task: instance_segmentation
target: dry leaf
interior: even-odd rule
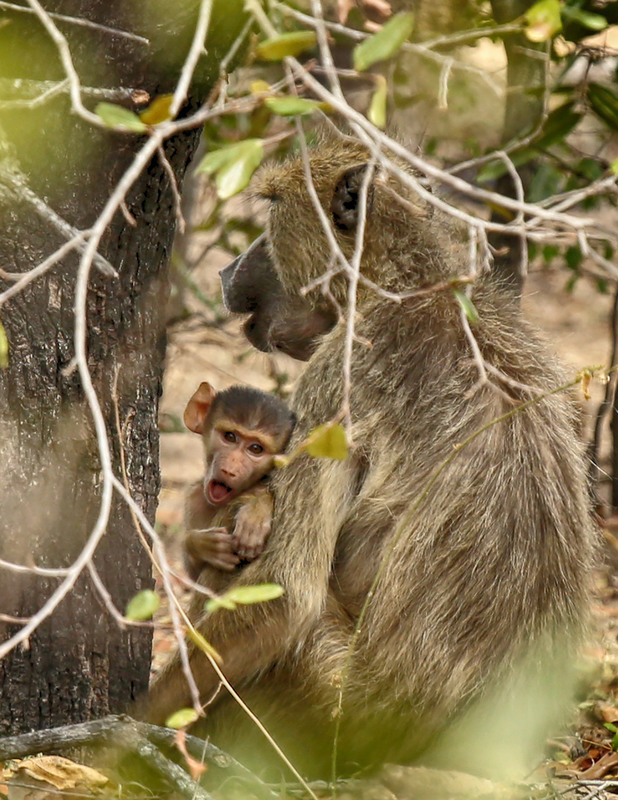
[[[108,783],[108,778],[96,770],[59,756],[41,756],[16,762],[16,768],[13,776],[8,785],[8,800],[57,800],[58,792],[75,791],[96,794]]]
[[[207,770],[206,765],[192,757],[188,752],[186,748],[186,734],[184,730],[178,730],[176,733],[175,742],[176,746],[184,757],[189,771],[193,780],[197,782],[202,774]]]

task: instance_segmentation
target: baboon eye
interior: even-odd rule
[[[223,434],[223,438],[227,441],[231,443],[236,443],[237,439],[237,437],[235,433],[231,431],[225,431]]]
[[[252,454],[257,455],[261,454],[264,450],[263,446],[258,443],[254,443],[249,446],[249,450]]]

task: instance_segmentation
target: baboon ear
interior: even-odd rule
[[[184,413],[184,422],[188,429],[195,433],[202,434],[205,432],[204,424],[209,411],[216,394],[214,389],[208,382],[202,382],[196,391],[190,399]]]
[[[368,165],[362,164],[349,169],[344,173],[336,184],[331,203],[331,212],[334,224],[340,231],[351,232],[355,230],[358,222],[358,207],[359,197],[364,176]],[[368,207],[371,201],[372,190],[370,185],[368,195]]]

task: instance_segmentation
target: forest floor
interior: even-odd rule
[[[302,365],[282,355],[264,355],[251,349],[241,335],[239,322],[225,318],[223,308],[209,309],[190,291],[183,300],[192,315],[171,325],[161,411],[161,458],[163,482],[157,523],[174,560],[179,559],[184,489],[201,476],[201,438],[184,430],[182,420],[184,405],[202,380],[208,380],[219,390],[237,382],[268,390],[289,390]],[[607,567],[599,570],[598,591],[594,609],[595,627],[590,632],[579,706],[573,718],[571,732],[558,732],[545,753],[539,753],[540,768],[529,779],[540,784],[538,797],[556,797],[570,787],[568,779],[584,779],[569,797],[602,797],[613,789],[618,793],[618,755],[611,744],[618,726],[618,593],[616,541],[611,531],[607,531]],[[610,350],[609,325],[611,298],[599,292],[595,284],[582,278],[570,293],[565,289],[569,274],[565,268],[533,268],[527,282],[523,304],[525,316],[542,331],[550,348],[558,354],[575,376],[584,367],[606,365]],[[209,252],[208,263],[191,274],[201,292],[210,299],[219,295],[217,271],[228,262],[230,254],[215,248]],[[603,388],[599,383],[591,387],[592,399],[586,400],[580,391],[584,435],[588,441]],[[155,644],[155,670],[173,646],[169,636],[158,635]],[[555,787],[547,784],[547,775],[562,779]],[[212,321],[221,314],[222,321]]]

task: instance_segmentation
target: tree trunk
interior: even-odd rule
[[[9,366],[0,370],[0,558],[16,563],[56,568],[69,566],[87,541],[101,502],[100,463],[93,426],[77,372],[73,367],[74,291],[77,257],[73,254],[0,308],[9,348]],[[135,222],[117,213],[104,238],[101,254],[120,272],[117,279],[93,270],[88,299],[88,362],[106,421],[116,475],[125,481],[149,520],[154,519],[159,483],[157,416],[165,342],[164,320],[168,265],[175,225],[174,197],[161,161],[155,158],[132,187],[126,205]],[[0,735],[81,721],[120,710],[148,684],[151,635],[144,627],[121,630],[103,604],[86,569],[52,616],[43,622],[24,645],[12,650],[0,663]],[[65,240],[45,215],[39,214],[16,183],[16,175],[24,175],[29,188],[60,216],[79,229],[90,227],[141,143],[140,137],[93,129],[72,114],[66,93],[32,109],[0,108],[0,268],[8,272],[24,272],[41,262]],[[67,38],[83,86],[143,89],[152,97],[172,91],[192,37],[197,4],[126,3],[121,0],[56,0],[45,8],[149,36],[150,44],[98,30],[58,22]],[[150,560],[125,504],[115,495],[110,521],[93,560],[97,571],[120,611],[135,593],[152,585]],[[44,28],[31,14],[2,12],[8,21],[0,57],[0,89],[14,86],[13,80],[50,81],[64,78],[56,52]],[[0,567],[0,644],[21,628],[22,621],[37,612],[62,579],[18,572]],[[217,76],[217,63],[243,26],[241,6],[227,3],[211,23],[212,48],[196,79],[190,105],[201,102]],[[198,142],[198,131],[190,131],[167,142],[166,153],[180,181]],[[0,293],[13,284],[0,276]]]
[[[548,60],[542,57],[547,44],[530,42],[522,33],[505,34],[503,40],[507,58],[507,88],[505,116],[502,140],[506,144],[533,131],[542,119],[544,100],[542,89],[545,83]],[[489,236],[490,243],[497,251],[494,260],[494,270],[505,284],[512,287],[518,297],[521,293],[526,276],[522,268],[524,251],[527,244],[520,235],[497,231]],[[531,4],[528,0],[492,0],[491,5],[494,18],[498,24],[507,24],[521,17]],[[515,188],[512,177],[507,173],[498,179],[495,190],[506,197],[515,198]],[[492,211],[491,219],[503,224],[513,217],[509,212]],[[523,184],[527,185],[530,176],[523,176]]]

